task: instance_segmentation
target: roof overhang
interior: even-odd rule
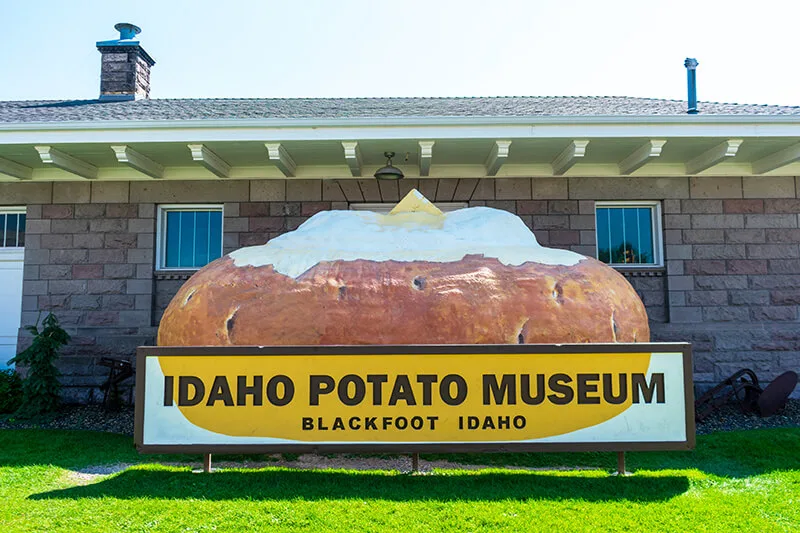
[[[742,175],[800,175],[800,115],[735,115],[647,116],[471,117],[430,117],[326,119],[266,119],[28,123],[0,123],[0,180],[264,178],[343,178],[368,177],[385,162],[383,152],[396,152],[395,164],[408,176],[453,177],[623,176]]]

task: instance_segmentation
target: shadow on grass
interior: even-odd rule
[[[238,471],[225,471],[208,474],[197,474],[186,471],[164,471],[134,468],[94,484],[31,495],[30,500],[77,499],[107,497],[122,499],[138,498],[228,500],[238,499],[271,500],[382,499],[396,501],[484,501],[513,500],[656,501],[666,500],[685,492],[689,486],[688,478],[680,476],[593,477],[522,472],[492,472],[472,474],[463,473],[431,476],[419,476],[364,472],[296,471],[285,470],[244,472]]]
[[[20,429],[1,429],[0,434],[0,467],[12,466],[49,465],[70,468],[102,464],[143,462],[134,447],[132,437],[124,435],[80,430]]]
[[[691,451],[646,452],[630,452],[626,454],[627,469],[633,471],[641,470],[694,469],[705,473],[722,477],[738,478],[769,473],[775,471],[800,470],[800,428],[777,428],[731,432],[721,432],[698,437],[696,449]],[[427,460],[443,459],[466,464],[477,464],[491,466],[527,466],[531,467],[564,466],[579,466],[602,468],[610,471],[616,467],[616,455],[612,453],[587,452],[574,454],[562,453],[535,454],[523,453],[481,454],[449,454],[423,455]]]

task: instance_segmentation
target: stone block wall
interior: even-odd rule
[[[191,272],[153,272],[157,204],[194,203],[222,203],[224,207],[224,252],[265,242],[295,228],[320,210],[347,209],[351,203],[396,203],[412,186],[436,202],[464,202],[471,206],[483,205],[517,213],[543,245],[568,249],[595,256],[594,200],[656,200],[661,202],[665,264],[663,268],[623,272],[646,303],[654,341],[692,341],[694,349],[696,382],[700,391],[744,367],[751,367],[765,382],[786,369],[800,370],[800,219],[800,205],[795,178],[688,177],[666,178],[576,178],[406,179],[399,182],[378,182],[372,179],[346,180],[235,180],[48,183],[0,183],[0,202],[6,205],[28,205],[28,227],[23,304],[23,326],[34,322],[40,311],[54,310],[74,338],[61,361],[67,401],[96,401],[99,397],[98,387],[108,372],[96,363],[101,356],[131,357],[137,345],[154,344],[158,321],[167,304]],[[20,346],[28,341],[22,333]]]
[[[131,357],[138,345],[151,344],[156,330],[153,321],[153,264],[155,241],[155,203],[127,203],[127,183],[46,184],[53,189],[47,202],[27,202],[27,218],[22,308],[22,325],[32,325],[48,311],[53,311],[72,337],[71,343],[63,349],[60,366],[66,402],[94,401],[100,397],[96,387],[108,376],[108,369],[97,364],[101,357]],[[31,339],[22,330],[18,347],[24,348]]]
[[[697,198],[664,201],[665,242],[669,282],[670,324],[656,329],[657,339],[673,340],[683,335],[694,342],[695,379],[703,384],[718,382],[744,366],[750,367],[766,382],[786,370],[800,370],[800,324],[797,317],[800,299],[800,232],[798,228],[800,208],[793,178],[713,178],[714,187],[700,188],[697,182]]]

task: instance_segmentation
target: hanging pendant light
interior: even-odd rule
[[[377,170],[374,175],[375,178],[381,180],[398,180],[404,178],[404,173],[400,169],[393,166],[392,163],[392,159],[396,154],[393,152],[385,152],[384,155],[387,159],[387,165]]]

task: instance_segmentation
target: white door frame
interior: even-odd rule
[[[21,323],[22,276],[22,271],[24,267],[24,247],[0,247],[0,271],[7,270],[2,266],[7,266],[11,267],[10,263],[14,263],[19,265],[19,278],[20,282],[19,291],[19,302],[0,302],[0,308],[5,316],[10,318],[16,322],[16,327],[10,335],[5,335],[2,337],[12,337],[9,339],[3,339],[7,342],[3,345],[8,346],[11,342],[16,347],[16,336]],[[27,209],[23,206],[15,206],[13,207],[0,207],[0,215],[7,214],[25,214]],[[11,357],[6,357],[3,353],[0,357],[0,369],[7,367],[6,362]]]

